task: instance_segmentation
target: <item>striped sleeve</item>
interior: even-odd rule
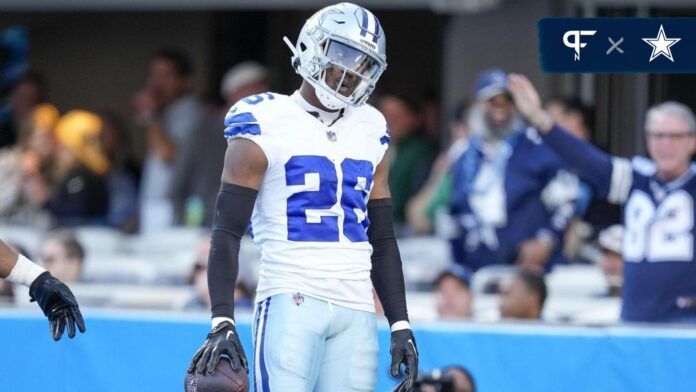
[[[386,144],[387,145],[391,143],[391,136],[390,134],[391,132],[388,126],[386,129],[383,135],[380,139],[380,143],[384,145]]]
[[[623,204],[627,200],[633,181],[633,168],[630,160],[626,159],[626,158],[612,157],[612,163],[611,180],[607,197],[607,201],[617,204]]]
[[[273,158],[276,154],[273,152],[276,150],[272,135],[274,133],[269,129],[264,129],[264,124],[256,108],[242,101],[240,101],[228,111],[225,117],[224,124],[224,136],[228,143],[235,139],[241,138],[249,140],[255,143],[263,152],[268,162],[269,166],[273,164]]]
[[[259,135],[261,134],[261,127],[255,116],[250,112],[237,112],[236,107],[233,107],[228,113],[225,118],[225,126],[224,135],[229,140],[235,136],[240,134]]]

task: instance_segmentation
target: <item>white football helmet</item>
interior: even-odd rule
[[[284,40],[293,54],[291,62],[297,73],[313,86],[320,102],[328,109],[339,109],[348,105],[359,106],[365,102],[374,89],[379,78],[386,68],[386,38],[378,20],[370,11],[350,3],[341,3],[321,9],[306,21],[294,46],[286,36]]]

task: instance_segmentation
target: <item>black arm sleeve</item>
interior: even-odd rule
[[[408,321],[407,306],[406,306],[404,278],[401,259],[393,228],[393,213],[392,202],[390,198],[370,200],[368,204],[368,216],[370,220],[370,225],[367,232],[370,244],[372,245],[373,251],[371,259],[372,263],[371,280],[384,309],[386,317],[390,325],[398,321]]]
[[[234,312],[234,292],[239,266],[238,256],[241,239],[249,224],[258,191],[253,189],[226,183],[222,183],[216,202],[213,223],[210,254],[209,252],[208,280],[212,317],[226,317],[233,318]]]

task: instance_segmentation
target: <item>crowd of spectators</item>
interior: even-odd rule
[[[62,113],[50,103],[47,79],[37,71],[27,71],[10,90],[4,110],[9,114],[0,120],[0,174],[4,180],[0,192],[0,217],[3,223],[26,225],[45,229],[91,225],[106,225],[128,233],[145,233],[164,229],[177,225],[206,226],[210,224],[226,146],[220,129],[227,108],[242,97],[269,90],[269,80],[267,68],[254,62],[240,63],[226,73],[220,85],[220,94],[225,100],[225,105],[203,105],[192,90],[194,71],[191,59],[180,50],[164,49],[152,55],[148,68],[144,73],[145,85],[133,95],[133,119],[125,119],[111,111],[77,109]],[[132,147],[133,132],[144,132],[147,147],[144,156],[137,158]]]
[[[269,73],[265,67],[253,61],[243,62],[229,69],[221,80],[219,94],[224,100],[223,104],[204,105],[193,90],[194,69],[192,60],[183,51],[165,48],[153,54],[143,75],[146,83],[133,95],[132,118],[119,116],[115,111],[75,109],[63,113],[50,103],[49,80],[38,71],[28,70],[7,88],[0,118],[0,177],[4,179],[0,192],[0,224],[11,227],[28,227],[45,232],[37,260],[64,282],[81,282],[85,252],[73,230],[83,227],[108,227],[126,234],[144,235],[181,226],[206,227],[210,225],[226,147],[222,133],[222,125],[227,108],[241,98],[271,89]],[[205,310],[210,304],[207,291],[206,268],[210,234],[203,238],[188,281],[191,287],[191,297],[182,307],[187,310]],[[251,308],[253,282],[240,281],[236,288],[239,298],[238,308]],[[144,156],[138,157],[133,148],[134,132],[143,132],[146,146]],[[0,297],[12,299],[12,285],[0,284]],[[28,253],[19,245],[15,245],[21,253]]]
[[[16,141],[0,149],[0,174],[3,179],[3,186],[0,192],[0,217],[4,223],[22,224],[47,229],[55,227],[69,227],[83,225],[111,225],[125,229],[134,216],[137,197],[134,173],[125,171],[125,155],[122,148],[126,136],[116,117],[100,116],[95,113],[83,110],[72,110],[61,115],[56,107],[45,102],[47,94],[44,79],[35,72],[29,72],[12,91],[12,97],[16,94],[33,95],[33,105],[29,105],[29,97],[10,101],[10,109],[14,114],[14,108],[19,106],[21,115],[11,116],[12,122],[5,124],[4,133],[16,135]]]
[[[451,264],[431,282],[433,302],[438,318],[445,320],[476,320],[474,276],[490,267],[509,267],[508,272],[484,289],[485,294],[499,295],[499,316],[504,319],[542,320],[547,292],[545,275],[561,264],[597,265],[606,279],[606,297],[621,297],[623,285],[623,228],[620,224],[621,209],[597,198],[596,190],[544,141],[542,135],[523,117],[510,91],[507,72],[497,69],[483,70],[471,91],[470,101],[450,110],[449,121],[439,121],[441,109],[437,101],[386,91],[375,94],[371,103],[385,115],[392,141],[389,151],[391,188],[398,233],[401,237],[430,236],[446,240],[450,245]],[[134,93],[132,118],[123,118],[109,110],[90,111],[80,108],[64,112],[52,105],[46,78],[36,71],[27,71],[8,92],[4,117],[0,118],[0,222],[5,225],[26,225],[50,232],[40,250],[40,261],[66,282],[80,281],[85,253],[74,235],[61,229],[89,226],[109,227],[124,233],[142,235],[181,226],[209,227],[226,147],[221,131],[226,109],[242,98],[272,89],[271,71],[252,60],[237,64],[225,73],[218,87],[224,105],[204,103],[195,96],[193,62],[181,50],[163,49],[153,54],[143,75],[145,85]],[[578,139],[592,141],[593,111],[576,98],[552,97],[544,105],[554,122]],[[203,310],[209,306],[206,275],[209,235],[203,237],[188,280],[192,293],[182,309]],[[253,281],[241,281],[236,289],[240,308],[251,307]],[[132,146],[132,132],[143,132],[147,148],[140,158]],[[0,293],[11,294],[11,287],[0,286]]]

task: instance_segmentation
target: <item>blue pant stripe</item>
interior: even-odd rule
[[[257,339],[259,328],[259,323],[261,315],[262,303],[263,302],[259,302],[256,311],[256,316],[254,324],[254,337],[253,335],[254,343],[254,349],[258,354],[258,339]],[[257,383],[259,371],[256,366],[258,366],[255,361],[254,366],[254,391],[258,391]],[[254,358],[258,357],[254,354]]]
[[[267,316],[270,303],[271,297],[266,298],[261,334],[260,350],[259,353],[261,371],[262,391],[265,392],[270,392],[268,372],[266,366],[264,356],[264,346],[265,330],[267,323]]]

